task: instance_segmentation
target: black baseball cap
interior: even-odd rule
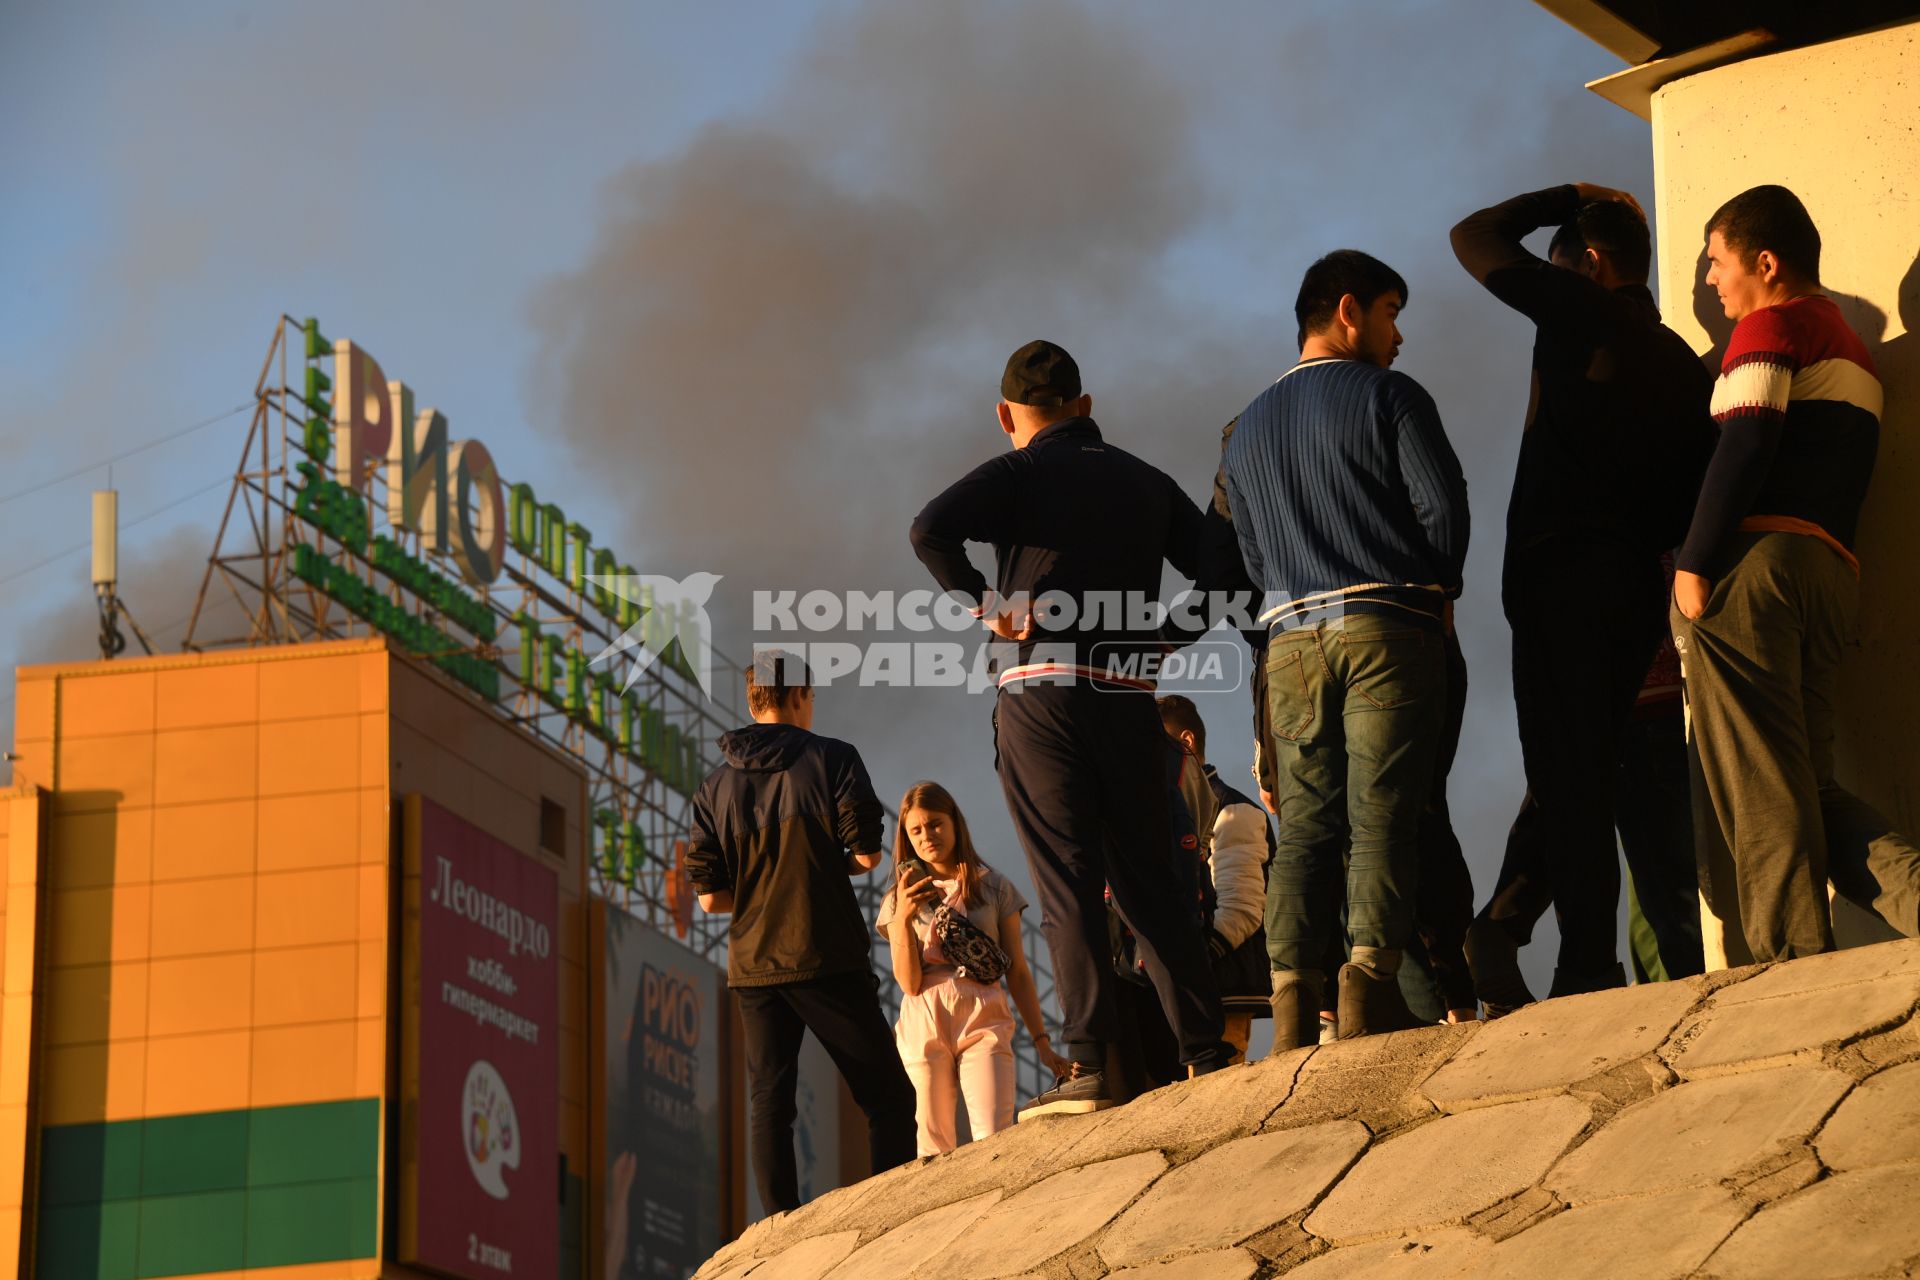
[[[1009,357],[1001,382],[1001,394],[1004,401],[1038,407],[1059,407],[1079,398],[1082,393],[1081,375],[1076,362],[1063,348],[1044,340],[1036,340],[1021,347]]]

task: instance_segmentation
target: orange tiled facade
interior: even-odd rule
[[[587,782],[577,764],[524,735],[446,681],[373,641],[344,642],[25,669],[18,672],[15,788],[0,795],[0,840],[6,870],[0,1039],[0,1268],[18,1256],[22,1274],[99,1277],[232,1274],[301,1278],[410,1275],[384,1262],[400,1064],[396,1023],[402,873],[396,823],[402,795],[422,794],[553,869],[560,878],[560,1144],[574,1191],[562,1232],[578,1267],[588,1152]],[[542,849],[542,802],[564,811],[564,849]]]

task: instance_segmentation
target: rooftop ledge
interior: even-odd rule
[[[1920,1257],[1920,941],[1897,941],[1788,962],[1542,1002],[1494,1023],[1418,1030],[1293,1051],[1166,1088],[1104,1113],[1043,1117],[941,1157],[923,1159],[758,1223],[706,1263],[696,1280],[980,1280],[995,1276],[1070,1279],[1213,1280],[1521,1276],[1579,1274],[1757,1279],[1894,1274]]]
[[[1740,60],[1777,43],[1775,34],[1763,28],[1755,28],[1673,56],[1654,60],[1590,82],[1585,87],[1641,118],[1650,121],[1652,97],[1658,89],[1678,79]]]

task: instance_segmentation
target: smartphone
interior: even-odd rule
[[[901,863],[902,869],[900,881],[903,887],[907,887],[917,880],[934,878],[932,869],[924,860],[915,855],[908,855]]]

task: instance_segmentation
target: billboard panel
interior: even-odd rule
[[[684,1280],[724,1244],[724,1197],[721,1018],[726,997],[722,972],[670,938],[611,905],[605,912],[605,1042],[607,1198],[605,1280]]]
[[[406,867],[419,878],[408,912],[406,1064],[410,1095],[404,1108],[401,1260],[467,1280],[555,1280],[559,1261],[558,1044],[559,1026],[558,881],[551,869],[421,796],[406,798]]]

